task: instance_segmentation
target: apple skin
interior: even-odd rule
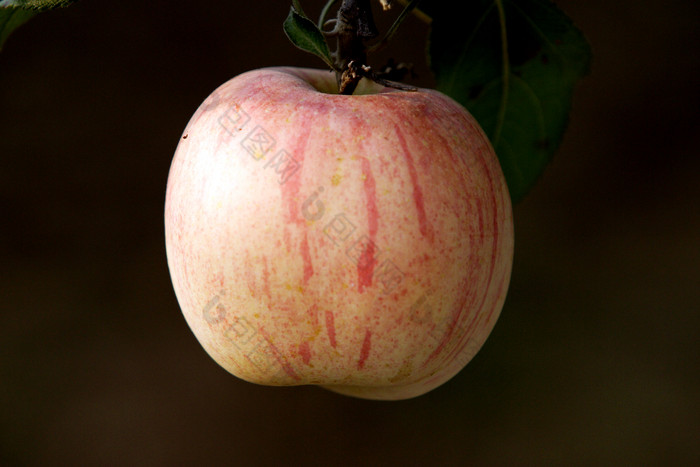
[[[168,180],[165,208],[166,251],[174,289],[186,321],[205,350],[224,368],[245,381],[268,385],[320,385],[342,394],[371,399],[396,400],[420,396],[449,380],[475,355],[493,328],[504,302],[511,273],[514,240],[511,204],[504,177],[489,141],[472,116],[451,98],[433,90],[399,91],[363,81],[354,96],[333,94],[336,78],[329,71],[295,68],[267,68],[244,73],[223,84],[203,102],[186,127],[174,156]]]

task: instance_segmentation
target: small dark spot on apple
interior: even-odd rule
[[[189,134],[185,134],[182,138],[183,139],[187,139],[188,135]]]

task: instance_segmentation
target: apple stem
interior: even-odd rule
[[[383,47],[394,35],[398,27],[410,12],[414,11],[420,0],[413,0],[407,1],[406,6],[390,29],[378,43],[371,47],[367,46],[366,41],[378,37],[378,32],[374,20],[370,0],[343,0],[337,12],[337,18],[326,21],[326,17],[329,11],[339,0],[329,0],[324,7],[319,20],[319,27],[327,39],[335,38],[337,43],[336,50],[331,54],[333,59],[339,93],[347,95],[353,94],[360,80],[364,77],[385,86],[407,91],[415,91],[416,88],[382,78],[367,65],[367,52],[376,50]],[[379,0],[384,10],[390,9],[391,0]],[[332,30],[323,30],[330,26]]]
[[[326,23],[334,26],[333,30],[323,33],[328,37],[335,37],[337,42],[336,51],[332,54],[335,61],[336,77],[340,94],[345,94],[349,95],[353,93],[362,76],[352,64],[364,65],[367,60],[365,40],[377,37],[378,33],[373,17],[370,0],[343,0],[337,12],[337,18]]]

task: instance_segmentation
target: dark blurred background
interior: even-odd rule
[[[321,62],[293,48],[280,29],[289,7],[287,1],[125,2],[85,0],[68,9],[41,14],[9,38],[0,61],[0,465],[179,465],[224,463],[246,465],[300,464],[319,465],[700,465],[700,317],[700,203],[698,24],[700,5],[697,1],[557,1],[589,38],[594,51],[593,73],[577,87],[569,131],[556,157],[531,195],[515,207],[516,255],[509,298],[495,330],[478,356],[453,380],[421,398],[393,403],[349,399],[314,387],[268,388],[242,382],[218,367],[200,347],[181,316],[170,282],[164,250],[163,215],[164,191],[171,158],[185,124],[201,101],[220,84],[242,71],[272,65],[322,66]],[[422,56],[426,27],[412,18],[382,57],[415,62],[419,85],[432,85]],[[322,1],[304,0],[305,10],[317,16]]]

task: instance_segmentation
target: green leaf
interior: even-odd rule
[[[544,170],[560,143],[568,122],[574,86],[589,71],[591,56],[590,46],[582,34],[565,14],[547,0],[472,0],[462,3],[463,11],[458,15],[436,2],[424,2],[422,9],[433,18],[429,47],[431,67],[436,77],[437,89],[463,104],[474,116],[488,135],[499,158],[513,201],[517,202],[529,191]]]
[[[23,24],[37,13],[34,11],[17,8],[0,8],[0,50],[1,50],[6,40],[10,34],[12,32],[18,27]]]
[[[38,11],[46,10],[61,7],[66,7],[78,0],[0,0],[0,51],[10,33],[36,15]]]
[[[329,49],[324,37],[317,25],[304,14],[298,1],[294,0],[290,12],[283,25],[284,32],[294,45],[303,50],[314,54],[318,56],[328,65],[332,68],[334,67]]]
[[[0,0],[0,8],[8,8],[12,7],[37,10],[44,10],[62,7],[66,7],[78,0]]]

